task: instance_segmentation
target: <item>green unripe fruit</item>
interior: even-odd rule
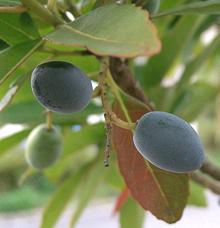
[[[204,150],[198,135],[191,126],[187,122],[180,118],[172,114],[164,112],[155,111],[144,114],[140,119],[137,124],[133,138],[134,143],[137,149],[141,154],[144,158],[156,166],[164,170],[180,173],[191,172],[198,169],[202,166],[204,159]]]
[[[158,12],[160,5],[160,0],[149,0],[144,6],[144,7],[150,14]]]
[[[92,87],[91,80],[78,68],[72,64],[67,62],[59,61],[50,61],[52,62],[47,62],[40,65],[35,68],[32,74],[31,85],[33,93],[41,105],[52,111],[62,113],[71,113],[80,111],[85,108],[88,104],[91,98],[92,94]]]
[[[48,129],[46,125],[42,124],[33,129],[29,136],[28,137],[26,147],[25,156],[28,163],[28,164],[37,169],[44,169],[55,163],[56,161],[60,156],[62,152],[63,144],[63,139],[59,129],[53,126],[51,129]]]

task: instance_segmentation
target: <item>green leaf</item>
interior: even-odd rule
[[[79,183],[84,176],[87,172],[90,166],[86,165],[88,166],[82,166],[77,172],[72,175],[67,179],[64,182],[55,193],[48,204],[43,213],[42,221],[40,227],[43,228],[53,228],[61,215],[63,211],[66,207],[68,203],[73,196],[77,188]]]
[[[90,125],[82,127],[82,128],[80,131],[76,132],[71,132],[70,134],[66,135],[65,139],[66,141],[64,145],[65,157],[68,154],[81,149],[88,145],[93,144],[95,144],[103,140],[105,134],[104,133],[104,127],[103,123],[99,123],[99,124]],[[73,140],[74,138],[74,142]]]
[[[18,68],[38,47],[42,44],[42,40],[34,40],[36,41],[31,41],[16,45],[8,48],[0,52],[0,84],[1,84]]]
[[[131,198],[129,198],[125,203],[121,209],[120,212],[120,227],[123,228],[142,228],[143,226],[145,215],[145,213],[143,209]]]
[[[106,176],[105,180],[107,184],[108,184],[112,187],[118,190],[121,190],[123,188],[125,184],[122,176],[119,171],[117,163],[112,161],[112,154],[111,157],[111,161],[110,168],[109,166],[107,172],[109,173]]]
[[[10,46],[6,43],[6,42],[1,39],[0,40],[0,51],[1,51],[7,48],[8,47]]]
[[[72,63],[84,71],[84,72],[89,73],[99,72],[99,68],[100,69],[98,60],[93,56],[74,56],[74,59],[72,55],[67,56],[63,55],[57,56],[59,57],[54,58],[54,60],[67,61]]]
[[[194,14],[220,14],[220,4],[219,0],[213,0],[209,1],[205,1],[195,2],[185,5],[179,6],[173,9],[168,10],[164,12],[159,13],[154,15],[153,18],[154,18],[171,15],[175,15]]]
[[[212,54],[219,48],[220,44],[220,35],[218,35],[201,53],[188,63],[186,64],[185,69],[181,77],[181,79],[179,83],[178,82],[179,86],[178,89],[183,86],[183,84],[187,82],[194,73],[200,69],[202,64],[208,59],[211,54]]]
[[[0,0],[0,6],[14,6],[21,5],[21,2],[18,0]]]
[[[204,190],[205,189],[201,187],[201,186],[196,183],[192,181],[190,183],[190,195],[188,200],[188,204],[193,205],[200,207],[204,207],[207,206],[207,202]]]
[[[137,67],[137,71],[141,76],[141,85],[146,89],[155,86],[160,83],[163,78],[168,71],[172,66],[188,40],[192,38],[193,33],[200,23],[201,23],[202,19],[195,16],[188,16],[180,19],[177,24],[172,30],[167,32],[162,39],[162,48],[161,52],[157,55],[149,59],[148,63],[142,67]]]
[[[150,56],[158,52],[160,48],[160,43],[155,33],[155,29],[148,17],[147,12],[138,8],[133,5],[125,5],[111,4],[96,9],[85,15],[78,18],[73,22],[67,25],[62,25],[58,27],[56,31],[46,36],[45,39],[52,42],[69,45],[85,47],[97,55],[108,55],[122,57],[134,57],[139,55]]]
[[[28,129],[21,131],[5,138],[1,140],[0,141],[1,148],[0,152],[0,156],[3,156],[8,150],[12,148],[18,144],[26,137],[27,137],[30,131],[31,130]]]
[[[104,5],[113,4],[115,3],[115,0],[96,0],[96,1],[93,8],[95,9],[96,8],[100,7]]]
[[[67,170],[71,170],[74,168],[73,164],[75,160],[78,166],[79,166],[87,160],[93,158],[94,154],[88,153],[81,151],[90,145],[95,145],[99,143],[103,142],[105,135],[104,129],[104,125],[101,123],[93,125],[83,126],[81,130],[77,132],[73,132],[73,131],[66,133],[65,136],[63,154],[57,164],[56,164],[46,171],[47,176],[51,179],[56,180],[60,178]],[[86,158],[84,157],[86,154]]]
[[[39,34],[30,16],[26,13],[19,14],[5,13],[1,13],[0,16],[0,38],[1,38],[6,42],[11,45],[14,45],[32,40],[35,40],[39,38]]]
[[[33,100],[28,100],[23,102],[19,102],[11,105],[1,113],[0,118],[0,124],[11,123],[16,123],[25,124],[36,125],[45,121],[46,116],[45,109],[33,98]],[[54,123],[57,124],[69,125],[72,124],[85,124],[87,118],[89,114],[93,114],[100,113],[102,112],[101,107],[99,107],[91,103],[91,104],[86,107],[82,112],[74,113],[76,114],[68,115],[54,114]]]
[[[201,114],[202,110],[205,109],[207,104],[215,98],[218,92],[218,88],[212,85],[205,82],[199,82],[195,83],[185,88],[181,94],[176,101],[175,105],[174,106],[170,111],[181,117],[189,122],[193,121],[199,114]]]
[[[99,162],[99,163],[94,166],[96,167],[93,167],[86,178],[81,185],[81,189],[79,194],[79,198],[77,203],[76,208],[72,217],[70,221],[70,227],[74,227],[80,217],[83,212],[83,211],[88,204],[95,192],[95,191],[100,183],[103,179],[103,178],[106,173],[106,171],[102,162]]]
[[[17,79],[15,83],[12,84],[14,85],[11,85],[9,89],[2,99],[0,101],[0,112],[2,112],[11,102],[14,97],[17,93],[20,88],[29,74],[26,74],[22,76]]]

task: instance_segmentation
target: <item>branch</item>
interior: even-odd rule
[[[220,195],[220,184],[219,182],[209,178],[209,177],[203,175],[198,172],[195,172],[191,174],[191,179],[195,182],[204,187],[209,189],[210,190],[214,193]]]
[[[109,165],[110,150],[111,140],[111,134],[112,126],[110,118],[111,108],[111,107],[108,101],[107,92],[108,85],[106,82],[106,76],[108,71],[109,65],[109,59],[106,57],[101,60],[101,68],[98,79],[98,85],[100,89],[100,91],[101,99],[104,111],[105,124],[106,134],[106,142],[104,154],[104,163],[105,167],[108,167]]]
[[[209,175],[215,179],[219,181],[220,181],[220,167],[212,163],[210,160],[206,159],[203,164],[201,168],[200,167],[201,172],[205,173]]]
[[[148,105],[150,111],[154,110],[154,109],[150,104],[149,100],[146,97],[144,93],[137,82],[134,78],[131,71],[130,71],[129,67],[125,62],[118,58],[110,58],[110,68],[111,74],[114,80],[125,92],[143,102]]]
[[[23,6],[1,6],[0,8],[0,12],[3,13],[21,13],[27,11],[27,8]]]

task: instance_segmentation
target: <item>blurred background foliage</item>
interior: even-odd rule
[[[35,14],[25,12],[21,14],[0,13],[0,75],[6,75],[13,68],[13,72],[8,79],[0,82],[0,122],[2,129],[6,126],[20,126],[20,130],[9,135],[0,137],[0,212],[11,212],[45,206],[50,199],[54,200],[52,206],[58,203],[59,207],[51,218],[58,216],[68,203],[73,201],[77,205],[72,218],[72,224],[75,224],[83,210],[92,198],[109,197],[116,197],[122,190],[125,184],[119,172],[114,151],[111,152],[110,167],[104,170],[100,168],[102,164],[105,135],[103,120],[103,112],[99,98],[94,99],[86,109],[79,113],[71,115],[54,114],[54,124],[59,125],[64,136],[64,152],[61,158],[55,165],[41,173],[29,170],[24,158],[25,140],[32,128],[45,121],[46,115],[44,110],[33,97],[30,85],[30,76],[33,68],[44,61],[51,60],[62,60],[70,62],[82,69],[96,84],[99,67],[99,61],[93,56],[74,56],[72,53],[83,49],[48,43],[42,49],[36,49],[30,57],[23,59],[22,55],[29,51],[29,47],[26,42],[32,47],[34,40],[53,31],[53,27],[45,21],[40,20]],[[151,58],[143,57],[128,60],[129,65],[137,80],[156,109],[177,114],[197,127],[208,155],[216,164],[220,165],[220,82],[219,78],[220,46],[220,15],[196,14],[183,16],[170,16],[152,19],[158,30],[158,34],[161,39],[163,48],[159,54]],[[104,0],[68,0],[58,0],[58,8],[64,19],[72,20],[68,14],[74,13],[73,5],[78,7],[80,13],[87,13],[95,7],[105,4]],[[130,198],[122,207],[120,217],[121,227],[141,227],[143,210]],[[206,201],[203,188],[192,182],[190,186],[191,192],[188,203],[198,206],[206,206]],[[187,0],[161,0],[159,12],[197,1]],[[14,1],[0,1],[0,5],[21,5],[20,0]],[[129,214],[140,219],[131,226],[127,225]],[[16,67],[18,59],[22,59],[22,64]],[[40,0],[41,4],[47,4],[47,1]]]

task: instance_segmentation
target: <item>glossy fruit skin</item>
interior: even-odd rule
[[[61,134],[58,128],[57,128],[53,126],[49,131],[45,124],[42,124],[33,129],[28,137],[26,146],[25,155],[26,160],[31,167],[38,169],[44,169],[50,166],[55,163],[60,156],[62,152],[63,144],[63,139]]]
[[[149,0],[144,6],[144,7],[150,14],[158,12],[160,5],[160,0]]]
[[[41,105],[52,111],[66,114],[80,111],[85,108],[88,104],[91,98],[93,89],[92,88],[91,80],[78,68],[72,64],[67,62],[59,61],[50,61],[42,64],[36,67],[32,73],[31,84],[32,89],[33,93]]]
[[[185,173],[193,171],[199,169],[203,163],[204,159],[204,150],[201,142],[198,135],[192,127],[187,122],[180,118],[172,114],[164,112],[155,111],[144,114],[139,120],[134,133],[133,139],[135,146],[144,158],[159,168],[167,171],[179,173]]]

